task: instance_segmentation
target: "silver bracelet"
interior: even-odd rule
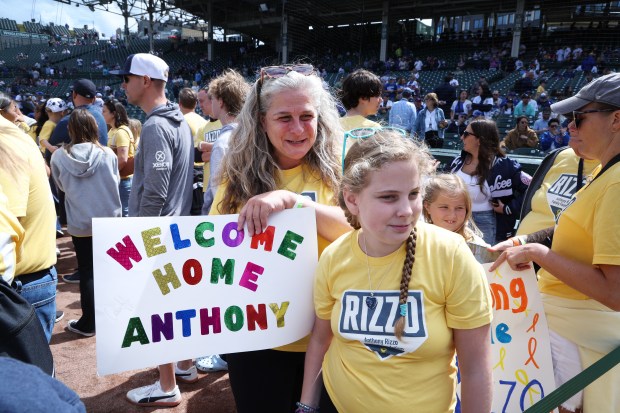
[[[303,403],[299,402],[296,403],[297,408],[294,413],[314,413],[319,412],[320,409],[317,407],[312,407]]]

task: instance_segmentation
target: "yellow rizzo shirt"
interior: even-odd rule
[[[358,245],[358,230],[343,235],[326,249],[320,259],[315,282],[314,297],[316,314],[319,318],[331,321],[331,328],[334,335],[322,365],[325,386],[336,408],[342,412],[452,412],[455,408],[456,367],[453,329],[472,329],[489,324],[492,319],[492,303],[485,274],[460,235],[420,221],[417,225],[417,242],[408,299],[408,316],[403,337],[398,340],[394,334],[394,325],[399,313],[399,289],[406,250],[405,244],[395,252],[385,257],[367,257]],[[372,308],[365,303],[373,291],[377,306]],[[372,291],[368,282],[368,266],[373,283]]]
[[[43,125],[39,133],[38,137],[36,137],[36,139],[42,153],[45,153],[46,149],[45,147],[41,145],[41,141],[44,140],[49,140],[56,126],[56,123],[50,120],[47,120]],[[34,130],[34,127],[31,129]]]
[[[188,112],[184,117],[189,126],[191,131],[194,144],[196,148],[199,141],[199,131],[209,122],[198,114],[194,112]],[[202,167],[204,163],[202,162],[194,162],[194,167]]]
[[[201,141],[212,143],[216,141],[218,137],[223,126],[221,121],[217,120],[213,122],[208,122],[197,132],[194,143],[194,147],[197,147]],[[210,162],[203,162],[203,192],[207,190],[210,174]]]
[[[579,158],[574,152],[572,148],[568,148],[558,154],[552,166],[547,173],[541,186],[535,193],[531,201],[531,210],[520,223],[517,235],[530,234],[537,231],[554,226],[561,212],[569,203],[577,188],[577,181]],[[584,182],[600,162],[592,160],[584,160],[583,176]]]
[[[335,205],[334,193],[320,180],[320,177],[313,173],[303,166],[299,166],[289,170],[279,170],[275,181],[278,182],[278,189],[284,189],[307,197],[318,203],[326,205]],[[298,341],[284,346],[276,348],[276,350],[298,352],[305,352],[309,341],[309,336]],[[221,211],[219,206],[224,196],[226,185],[220,185],[217,190],[209,215],[220,215]],[[320,256],[323,251],[330,243],[328,240],[318,235],[318,251]]]
[[[360,115],[353,116],[346,116],[340,118],[340,123],[342,128],[345,132],[353,129],[365,127],[380,127],[381,125],[364,117]]]
[[[12,214],[18,218],[25,231],[23,246],[24,253],[16,268],[16,275],[26,274],[46,269],[56,264],[55,238],[56,214],[44,161],[38,148],[31,138],[6,119],[0,117],[0,138],[17,152],[25,161],[25,172],[19,175],[16,181],[8,174],[4,173],[0,174],[0,183],[8,200],[8,207]]]
[[[22,243],[25,231],[15,216],[7,208],[8,201],[0,185],[0,277],[10,284],[15,276],[16,264],[21,259]]]
[[[620,265],[620,222],[617,218],[620,201],[620,163],[609,168],[606,172],[579,191],[574,197],[572,201],[560,215],[553,238],[552,251],[564,256],[588,265]],[[570,287],[542,268],[539,272],[539,284],[541,292],[565,298],[585,300],[591,298]],[[601,170],[600,166],[594,170],[592,176],[596,176]]]

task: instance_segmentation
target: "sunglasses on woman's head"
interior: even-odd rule
[[[261,68],[259,81],[256,83],[257,87],[258,95],[260,95],[261,90],[263,83],[266,79],[274,78],[278,78],[282,77],[286,75],[290,72],[295,72],[305,76],[316,74],[316,70],[313,65],[309,64],[294,64],[296,65],[291,65],[269,66]]]
[[[591,113],[608,112],[613,112],[620,109],[593,109],[595,110],[579,111],[574,111],[572,112],[573,120],[576,129],[578,129],[585,118],[585,114]]]
[[[345,160],[347,139],[365,139],[370,137],[381,131],[392,131],[400,134],[403,138],[407,138],[407,132],[401,128],[391,127],[372,127],[358,128],[345,132],[344,137],[343,147],[342,154],[342,169],[343,175],[345,170]]]
[[[282,77],[293,71],[303,75],[308,76],[316,73],[314,66],[310,64],[295,64],[297,65],[292,65],[270,66],[262,68],[260,72],[260,84],[267,78],[277,78]]]

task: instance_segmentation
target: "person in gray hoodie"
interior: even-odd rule
[[[51,159],[51,169],[53,178],[57,186],[66,194],[65,201],[67,213],[67,230],[72,237],[80,274],[80,294],[82,313],[80,320],[70,320],[67,325],[67,330],[88,337],[95,335],[95,318],[93,272],[92,217],[121,217],[121,205],[118,187],[120,179],[118,172],[117,158],[111,149],[103,146],[98,141],[98,128],[95,118],[85,108],[78,108],[70,116],[68,126],[71,143],[54,152]]]

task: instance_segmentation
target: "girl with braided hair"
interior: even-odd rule
[[[454,412],[456,377],[455,352],[460,357],[462,412],[482,412],[491,410],[491,376],[489,331],[492,314],[488,285],[481,269],[460,235],[419,221],[422,210],[421,183],[431,171],[431,159],[426,148],[393,132],[384,129],[365,139],[358,139],[350,148],[345,158],[343,178],[339,191],[339,203],[354,230],[342,236],[325,249],[319,260],[314,292],[316,318],[306,356],[303,389],[297,412],[350,412],[385,411]]]

